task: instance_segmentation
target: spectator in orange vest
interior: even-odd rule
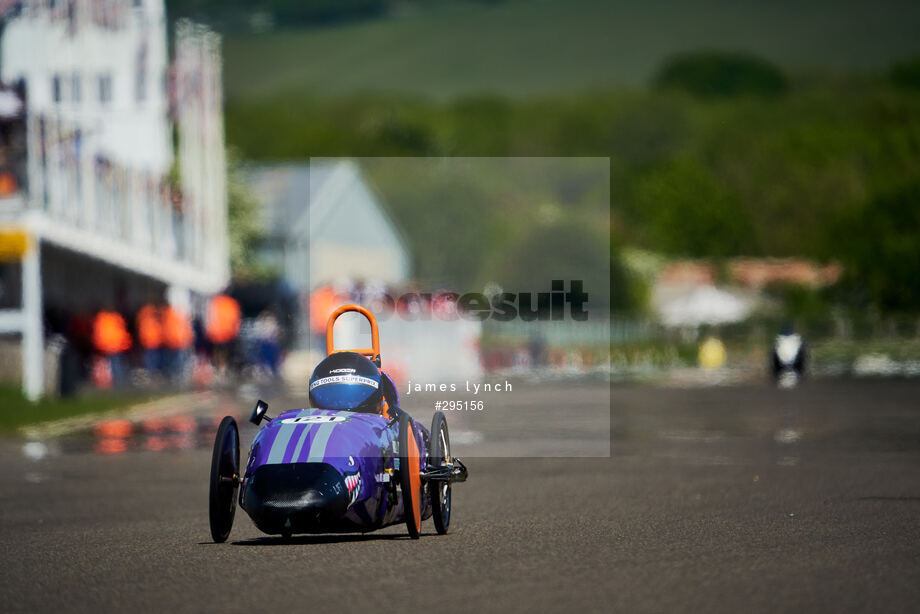
[[[175,378],[181,375],[185,362],[185,355],[194,338],[192,327],[188,316],[178,308],[168,305],[161,310],[161,321],[163,333],[163,345],[165,353],[166,370],[171,377]]]
[[[342,300],[331,284],[327,284],[316,289],[309,295],[309,317],[313,348],[319,348],[324,349],[325,339],[325,329],[327,320],[334,310],[341,304]]]
[[[236,300],[229,296],[223,294],[212,297],[208,305],[205,334],[214,347],[213,354],[215,365],[219,371],[224,371],[228,362],[231,346],[238,336],[241,322],[241,313],[239,305]]]
[[[119,312],[103,310],[96,314],[93,325],[93,344],[96,351],[109,361],[114,385],[120,385],[124,380],[125,365],[124,360],[124,353],[132,347],[132,340],[126,328],[125,320]]]
[[[10,171],[0,171],[0,197],[5,197],[13,195],[18,189],[18,183],[15,176]]]
[[[206,333],[209,340],[216,345],[226,344],[236,339],[239,333],[241,318],[240,308],[236,300],[229,296],[221,294],[213,297],[209,303],[207,316]]]
[[[94,346],[99,353],[111,356],[119,354],[130,349],[133,341],[127,331],[124,318],[119,313],[112,311],[100,311],[95,315],[93,330],[93,340]]]
[[[160,310],[156,305],[149,303],[141,307],[136,317],[136,326],[138,341],[143,349],[145,368],[150,371],[156,371],[160,369],[162,364],[161,349],[163,342],[163,329],[160,319]]]
[[[167,306],[162,310],[163,342],[165,347],[175,350],[185,350],[190,346],[193,340],[193,333],[189,317],[184,311],[172,306]]]
[[[331,314],[338,306],[340,301],[337,294],[331,285],[325,285],[313,291],[310,296],[309,305],[309,315],[311,331],[315,334],[325,334],[325,329],[328,318]]]

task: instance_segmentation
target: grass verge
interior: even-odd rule
[[[43,398],[37,402],[33,403],[27,400],[18,388],[7,386],[0,386],[0,435],[15,435],[18,429],[25,426],[82,415],[128,408],[137,404],[152,400],[157,395],[126,392],[90,392],[72,398],[60,399]]]

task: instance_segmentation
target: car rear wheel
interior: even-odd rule
[[[220,424],[216,435],[212,458],[210,480],[209,515],[211,535],[215,542],[220,543],[226,541],[232,528],[236,506],[236,499],[239,483],[239,436],[236,421],[227,415]]]
[[[414,539],[418,539],[421,531],[421,516],[422,486],[420,472],[420,457],[419,448],[415,437],[411,418],[404,412],[400,415],[398,435],[399,457],[399,473],[405,519],[409,535]]]
[[[442,535],[448,532],[450,522],[451,500],[451,485],[448,481],[428,482],[432,501],[432,515],[437,533]],[[437,411],[433,417],[431,429],[430,461],[429,465],[433,467],[443,466],[451,462],[449,433],[446,419],[443,412]]]

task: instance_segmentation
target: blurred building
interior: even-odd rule
[[[23,386],[30,399],[38,397],[45,386],[45,332],[56,332],[70,316],[106,307],[130,313],[153,295],[183,301],[220,290],[228,282],[229,268],[219,44],[216,36],[187,22],[176,29],[174,63],[170,66],[167,49],[167,24],[163,0],[74,0],[66,2],[28,1],[0,3],[3,23],[0,45],[0,185],[0,256],[4,260],[0,283],[0,333],[21,340]]]
[[[365,180],[358,165],[351,161],[313,160],[309,163],[266,165],[249,168],[247,177],[250,188],[259,202],[260,222],[266,238],[257,256],[263,266],[280,272],[284,284],[296,294],[298,306],[292,345],[296,350],[319,347],[311,337],[310,295],[318,289],[321,294],[336,286],[340,293],[328,310],[347,302],[363,302],[349,292],[363,282],[381,291],[388,287],[401,286],[410,279],[410,256],[407,242],[382,201]],[[339,336],[339,341],[354,342],[365,333],[361,320],[345,318]],[[319,355],[307,354],[290,362],[300,364],[294,371],[298,377],[308,376]],[[396,349],[388,343],[388,353],[393,359]]]
[[[821,264],[804,259],[790,258],[738,258],[728,259],[721,265],[705,260],[674,260],[662,266],[655,281],[652,293],[652,303],[660,320],[668,326],[695,326],[706,323],[715,324],[736,322],[749,318],[763,301],[763,288],[774,284],[802,286],[817,289],[837,282],[843,272],[839,263]]]
[[[728,259],[724,264],[724,273],[725,281],[747,288],[759,289],[770,284],[792,284],[815,288],[824,287],[836,283],[842,274],[842,266],[838,263],[823,264],[800,258],[758,258],[738,257]],[[708,260],[673,260],[661,267],[657,277],[657,283],[661,285],[714,285],[719,277],[719,265]]]
[[[405,239],[378,196],[365,181],[358,166],[350,161],[315,161],[310,164],[284,164],[253,167],[248,174],[250,187],[260,203],[261,223],[267,237],[259,256],[263,264],[278,269],[290,287],[302,292],[342,279],[373,281],[388,284],[401,284],[410,277],[410,257]]]

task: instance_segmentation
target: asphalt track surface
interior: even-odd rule
[[[5,477],[0,483],[0,590],[2,611],[224,612],[229,611],[656,611],[917,611],[920,603],[920,381],[822,381],[784,392],[765,385],[701,389],[613,388],[614,444],[609,458],[484,458],[471,443],[470,481],[455,488],[452,532],[442,538],[427,521],[420,541],[408,540],[402,526],[363,536],[302,536],[287,542],[260,534],[240,510],[228,544],[210,543],[206,499],[210,451],[204,448],[157,452],[138,449],[104,456],[77,445],[47,442],[52,453],[38,461],[26,457],[18,440],[0,441]],[[537,385],[518,391],[536,410],[558,411],[553,393]],[[582,387],[579,392],[606,399],[606,387]]]

